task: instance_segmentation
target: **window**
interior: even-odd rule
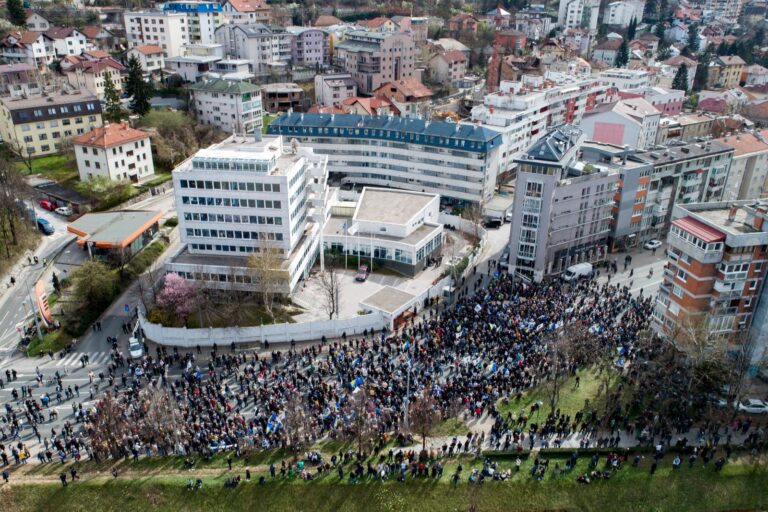
[[[673,290],[673,294],[677,296],[682,298],[683,296],[683,292],[682,288],[678,285],[674,285]]]
[[[685,271],[679,268],[678,269],[677,274],[677,278],[684,282],[686,282],[687,274]]]
[[[752,280],[748,282],[749,286],[748,290],[755,290],[757,287],[757,280]]]
[[[762,269],[763,263],[761,262],[756,262],[754,266],[754,272],[756,273],[760,273]]]

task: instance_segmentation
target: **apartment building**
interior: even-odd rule
[[[265,76],[275,72],[285,72],[292,58],[292,43],[293,35],[281,27],[274,27],[256,23],[254,24],[231,24],[219,26],[215,32],[216,42],[224,45],[228,58],[245,59],[251,62],[253,72],[258,76]]]
[[[580,166],[577,159],[585,135],[573,125],[564,125],[550,131],[536,142],[519,158],[510,232],[510,252],[509,268],[511,273],[519,273],[539,283],[547,275],[560,273],[573,264],[584,262],[595,263],[604,259],[607,253],[613,217],[614,197],[619,180],[618,172],[614,169]]]
[[[520,10],[516,12],[513,24],[513,28],[524,33],[528,40],[537,41],[547,36],[552,29],[552,18],[546,12],[542,6],[532,6],[529,8]]]
[[[705,0],[701,5],[703,10],[709,14],[713,19],[724,20],[728,20],[731,22],[736,22],[741,14],[742,6],[742,2],[738,0]]]
[[[480,123],[486,127],[502,133],[502,172],[511,172],[515,167],[515,159],[553,127],[563,124],[579,124],[584,114],[612,97],[612,88],[601,84],[595,78],[576,78],[563,74],[547,72],[544,77],[524,75],[519,82],[502,81],[497,92],[486,95],[482,105],[475,106],[471,112],[471,121]]]
[[[410,35],[399,33],[382,33],[367,31],[353,31],[347,34],[347,38],[335,47],[335,64],[351,74],[358,86],[359,93],[369,95],[376,89],[387,83],[412,78],[414,74],[417,56],[417,50]]]
[[[72,27],[52,27],[45,32],[45,35],[51,38],[56,56],[61,57],[69,55],[79,55],[89,49],[88,41],[85,35],[78,30]]]
[[[642,21],[645,7],[645,0],[620,0],[622,1],[610,2],[605,8],[603,14],[603,23],[607,25],[617,26],[625,29],[634,20],[639,23]]]
[[[109,75],[115,88],[118,93],[122,93],[124,80],[122,73],[125,69],[123,65],[110,57],[106,57],[98,60],[80,60],[66,70],[65,74],[70,85],[78,89],[85,89],[98,97],[102,101],[106,98],[104,96],[106,76]]]
[[[290,82],[291,83],[273,83],[260,86],[260,90],[262,98],[262,106],[265,112],[273,113],[284,112],[292,110],[298,112],[304,112],[309,108],[310,102],[306,97],[306,93],[298,84]]]
[[[293,36],[291,39],[291,59],[293,65],[314,67],[319,66],[325,66],[328,62],[328,36],[324,31],[318,28],[310,27],[287,27],[286,31]]]
[[[613,252],[639,246],[655,236],[654,224],[655,203],[647,200],[654,166],[638,157],[635,150],[611,144],[589,141],[581,145],[580,165],[581,169],[598,170],[614,170],[618,175],[618,180],[612,213],[611,232],[609,236],[608,251]]]
[[[672,225],[668,237],[667,264],[664,271],[664,280],[657,296],[653,318],[655,327],[684,346],[688,329],[704,327],[709,336],[722,336],[733,342],[737,341],[753,327],[759,332],[764,332],[765,324],[753,326],[753,319],[764,285],[768,255],[768,225],[765,221],[768,210],[768,202],[718,202],[678,205],[674,209]],[[758,356],[765,349],[763,345],[757,350]]]
[[[455,84],[464,78],[467,73],[468,60],[463,52],[454,51],[435,54],[429,61],[429,66],[432,77],[440,83]]]
[[[768,129],[763,129],[758,131],[741,133],[720,138],[715,140],[729,147],[733,148],[734,152],[722,197],[723,201],[752,200],[765,197],[765,184],[768,177]]]
[[[501,135],[497,132],[475,125],[428,121],[385,116],[366,116],[343,114],[287,113],[270,122],[268,133],[282,135],[312,147],[317,154],[327,154],[330,177],[339,183],[394,188],[441,195],[443,202],[455,204],[478,203],[489,200],[493,197],[500,160]]]
[[[588,28],[591,32],[596,34],[599,16],[600,0],[560,0],[558,11],[557,26],[563,28]]]
[[[200,151],[173,170],[174,190],[182,247],[166,265],[166,272],[175,272],[206,287],[250,291],[256,291],[260,286],[248,261],[249,255],[266,255],[265,265],[270,265],[280,279],[274,288],[288,295],[306,277],[320,253],[321,230],[327,218],[328,184],[327,156],[313,154],[311,149],[283,143],[283,137],[269,137],[262,140],[234,136]]]
[[[222,12],[226,21],[230,23],[256,23],[269,24],[271,20],[271,10],[266,1],[260,0],[226,0],[222,5]]]
[[[259,87],[244,81],[233,81],[222,79],[214,78],[189,85],[190,103],[194,109],[198,122],[214,126],[227,133],[240,134],[261,133],[263,111]]]
[[[17,96],[39,94],[42,88],[40,73],[34,66],[26,63],[14,63],[12,64],[0,64],[0,95]]]
[[[205,75],[214,70],[216,64],[222,61],[225,55],[225,47],[221,44],[197,44],[184,46],[182,55],[165,59],[166,67],[169,71],[177,74],[186,82],[197,82]]]
[[[597,106],[591,111],[585,114],[579,126],[590,140],[623,146],[628,145],[635,148],[642,149],[655,145],[657,132],[661,117],[661,113],[652,105],[642,98],[631,98],[610,103],[605,103]]]
[[[701,138],[705,138],[711,136],[713,127],[715,120],[715,116],[707,113],[693,113],[689,114],[682,114],[670,117],[663,117],[660,121],[656,142],[660,145],[665,145],[669,142],[674,140],[688,142]]]
[[[132,128],[126,123],[108,124],[76,137],[72,141],[81,181],[85,181],[101,175],[111,180],[129,180],[134,183],[140,183],[154,177],[154,168],[149,133]]]
[[[685,92],[680,90],[673,89],[669,89],[662,87],[646,87],[644,88],[619,90],[618,95],[621,99],[638,98],[642,98],[652,105],[666,117],[679,115],[682,112],[683,104],[685,100]]]
[[[172,1],[163,3],[163,12],[178,13],[185,15],[187,19],[187,31],[189,42],[193,44],[203,44],[215,42],[214,34],[215,28],[223,22],[222,10],[222,6],[220,2],[213,2],[189,0]]]
[[[719,201],[723,198],[734,149],[718,141],[714,140],[700,143],[672,143],[667,146],[656,146],[648,150],[636,153],[637,158],[654,166],[645,202],[654,207],[652,223],[650,227],[658,236],[662,236],[669,229],[673,205],[701,202]]]
[[[134,57],[138,60],[144,73],[145,79],[159,74],[165,67],[164,52],[162,48],[156,45],[139,45],[127,51],[129,58]]]
[[[26,98],[20,97],[10,97],[0,98],[0,134],[2,140],[24,156],[39,156],[57,153],[61,148],[62,141],[87,132],[102,125],[101,104],[96,96],[87,92],[76,91],[69,93],[63,92],[52,94],[43,94]]]
[[[644,70],[622,69],[609,69],[599,73],[598,77],[601,83],[615,88],[619,90],[633,90],[646,88],[650,86],[650,74]]]
[[[348,98],[357,97],[357,85],[350,74],[346,73],[336,73],[338,74],[316,75],[314,79],[315,101],[317,105],[339,105]]]
[[[179,12],[147,11],[129,12],[124,12],[124,21],[129,49],[141,45],[153,45],[160,46],[163,50],[165,58],[183,55],[183,46],[190,43],[189,30],[186,14]]]
[[[0,47],[0,57],[9,63],[25,63],[33,66],[41,72],[47,72],[49,65],[53,63],[56,53],[54,48],[53,39],[43,33],[30,31],[24,32],[12,32],[4,38]]]

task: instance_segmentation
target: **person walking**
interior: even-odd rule
[[[68,483],[67,481],[67,477],[65,473],[61,473],[59,476],[61,482],[63,486],[63,487],[67,487]]]

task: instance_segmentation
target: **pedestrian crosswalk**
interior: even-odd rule
[[[109,364],[111,360],[110,353],[106,351],[88,353],[82,352],[73,352],[67,355],[63,358],[57,358],[45,364],[48,366],[63,367],[81,367],[82,365],[80,360],[83,355],[89,355],[89,361],[88,366],[92,367],[105,366]]]

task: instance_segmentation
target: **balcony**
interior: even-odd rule
[[[683,253],[687,254],[694,259],[705,264],[717,263],[721,261],[723,257],[723,250],[706,251],[674,234],[670,233],[668,238],[669,246],[679,250]]]

